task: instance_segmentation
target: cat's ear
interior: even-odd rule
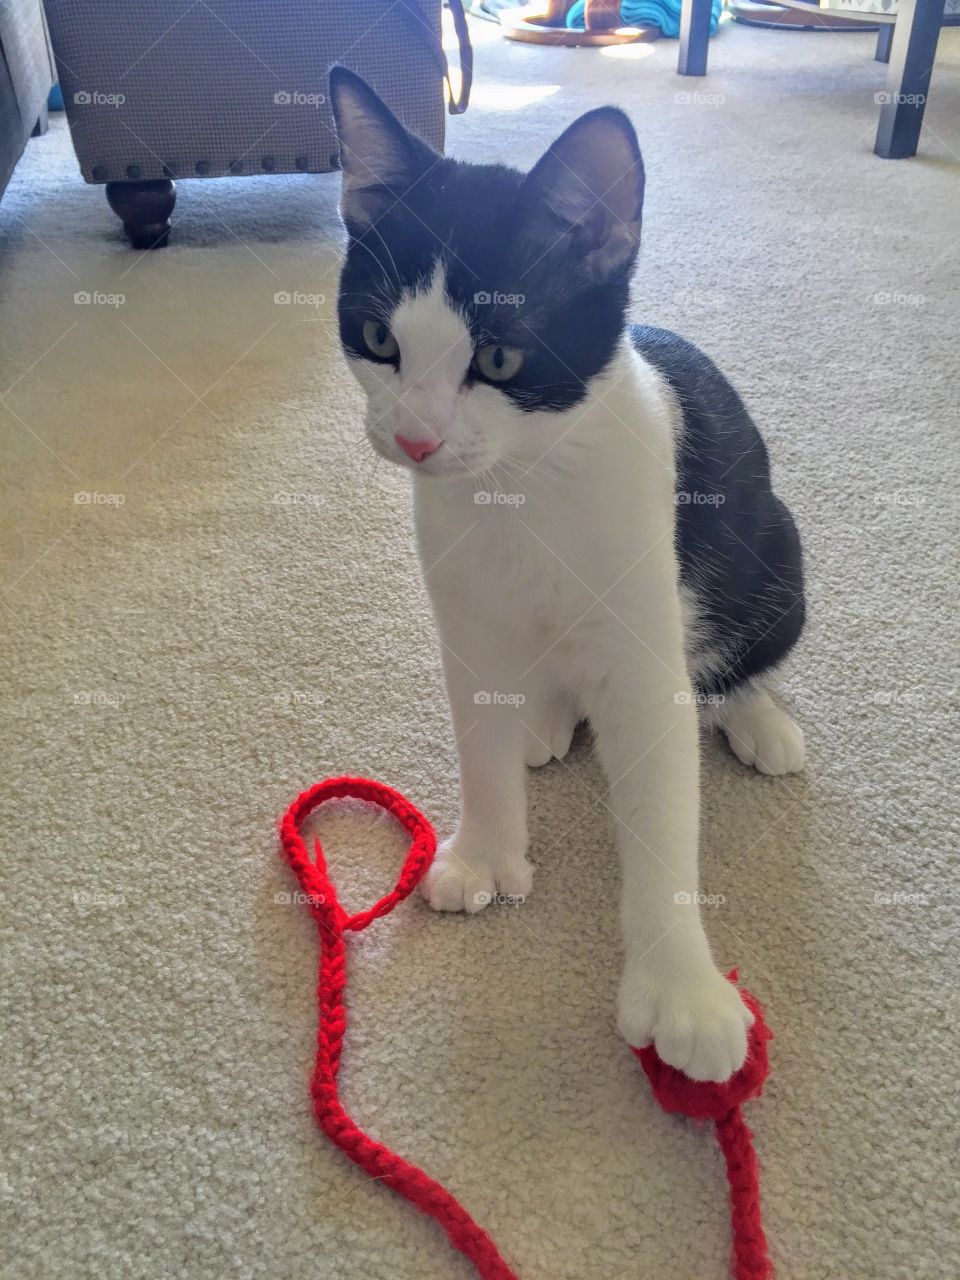
[[[525,179],[523,194],[533,219],[548,223],[542,230],[559,246],[566,246],[582,263],[593,280],[602,281],[631,264],[639,246],[645,169],[632,123],[622,111],[608,106],[590,111],[576,120],[552,145]]]
[[[361,232],[396,203],[403,193],[424,171],[425,165],[438,158],[424,142],[409,133],[362,78],[343,67],[335,66],[330,73],[331,102],[337,131],[343,180],[340,208],[341,214],[349,229]]]

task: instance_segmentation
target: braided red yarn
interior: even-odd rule
[[[723,1083],[694,1081],[660,1059],[652,1046],[632,1050],[641,1062],[657,1099],[665,1110],[696,1119],[712,1119],[725,1160],[729,1185],[733,1239],[731,1271],[736,1280],[766,1280],[774,1274],[761,1221],[759,1166],[753,1146],[751,1132],[741,1117],[740,1104],[761,1094],[769,1072],[767,1042],[773,1034],[766,1024],[760,1003],[750,992],[740,989],[741,996],[755,1017],[749,1035],[747,1057],[742,1068]],[[738,976],[734,971],[727,977],[735,984]]]
[[[427,870],[435,852],[436,836],[428,820],[396,790],[368,779],[343,777],[320,782],[297,797],[279,823],[282,849],[299,882],[318,927],[320,954],[317,994],[319,1012],[316,1061],[311,1086],[316,1120],[329,1139],[371,1177],[381,1180],[443,1226],[452,1244],[470,1259],[482,1280],[518,1280],[487,1234],[447,1190],[421,1170],[363,1132],[341,1105],[337,1080],[347,1020],[344,932],[362,930],[409,895]],[[729,1183],[733,1234],[732,1273],[736,1280],[767,1280],[773,1274],[760,1217],[759,1172],[751,1134],[740,1113],[740,1103],[760,1094],[769,1071],[766,1043],[771,1037],[760,1004],[747,990],[740,993],[755,1017],[744,1067],[725,1083],[696,1082],[661,1061],[652,1046],[632,1050],[641,1062],[658,1101],[665,1109],[696,1119],[713,1119],[725,1159]],[[299,829],[305,818],[326,800],[348,797],[361,799],[389,811],[412,839],[394,888],[366,910],[350,915],[341,907],[318,839],[315,843],[315,860],[310,859]]]
[[[321,947],[317,992],[319,1011],[316,1060],[311,1089],[317,1122],[330,1140],[371,1177],[381,1180],[443,1226],[452,1244],[470,1259],[483,1280],[518,1280],[489,1237],[452,1195],[435,1180],[362,1131],[340,1104],[337,1079],[347,1019],[344,997],[346,979],[344,931],[363,929],[409,895],[429,866],[437,844],[429,821],[399,793],[383,784],[360,778],[343,777],[322,782],[300,794],[280,822],[281,846],[302,888],[317,925]],[[345,797],[359,798],[388,810],[411,837],[411,844],[394,888],[370,908],[349,916],[341,907],[318,840],[315,844],[316,862],[311,861],[299,829],[306,816],[326,800]]]

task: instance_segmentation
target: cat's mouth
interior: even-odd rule
[[[392,460],[399,466],[416,476],[440,481],[475,480],[478,475],[486,472],[491,463],[486,457],[464,456],[454,451],[454,448],[446,443],[420,462],[392,455]]]
[[[400,466],[415,475],[439,479],[456,478],[470,473],[471,468],[464,460],[456,456],[452,449],[444,442],[422,459],[406,457],[394,457],[394,461]]]

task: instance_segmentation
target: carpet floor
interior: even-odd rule
[[[29,148],[1,205],[3,623],[6,649],[3,824],[2,1275],[12,1280],[453,1279],[471,1274],[431,1224],[362,1176],[315,1133],[306,1089],[314,1035],[314,929],[277,854],[274,820],[300,788],[329,773],[364,772],[400,787],[447,832],[456,817],[458,782],[435,642],[411,543],[406,476],[374,461],[362,439],[359,397],[336,344],[337,176],[182,183],[171,247],[146,256],[128,250],[99,190],[80,182],[62,118]],[[885,163],[871,153],[884,68],[872,61],[873,37],[723,28],[705,81],[677,80],[674,42],[624,56],[508,45],[478,23],[476,105],[448,128],[450,150],[463,157],[528,164],[579,111],[612,99],[631,111],[646,157],[649,196],[634,315],[698,340],[736,381],[769,439],[778,489],[796,512],[808,553],[810,624],[782,685],[808,740],[806,772],[772,781],[743,768],[717,741],[705,741],[702,889],[725,900],[705,910],[714,950],[765,1000],[775,1035],[771,1084],[749,1113],[763,1164],[766,1225],[784,1280],[930,1280],[960,1275],[955,1159],[958,1145],[956,560],[960,32],[944,32],[919,158]],[[343,1072],[346,1101],[371,1131],[452,1186],[526,1280],[722,1277],[729,1247],[722,1165],[711,1134],[662,1113],[614,1027],[618,870],[598,766],[583,739],[568,759],[529,776],[536,889],[524,907],[439,919],[416,900],[351,944],[353,1019]],[[346,900],[364,904],[391,880],[403,843],[384,820],[355,809],[318,822]],[[77,292],[124,296],[122,303],[75,304]]]

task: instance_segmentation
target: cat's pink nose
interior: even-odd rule
[[[417,463],[421,463],[438,449],[442,441],[434,438],[419,440],[412,440],[397,433],[394,438],[398,446],[412,459]]]

